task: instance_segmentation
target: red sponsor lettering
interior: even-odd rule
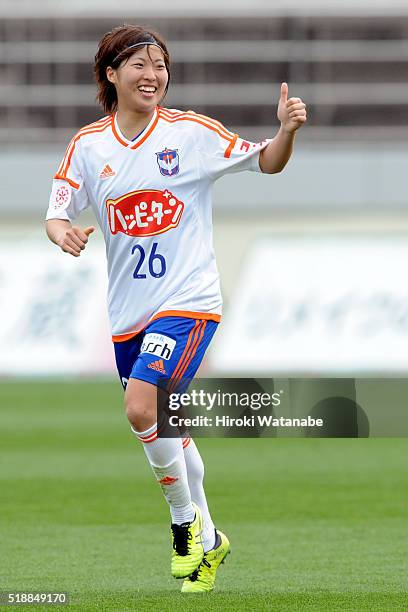
[[[150,236],[162,233],[176,227],[179,223],[184,210],[184,203],[176,198],[169,190],[137,190],[124,195],[116,199],[107,199],[106,204],[109,224],[112,235],[120,232],[130,236]]]

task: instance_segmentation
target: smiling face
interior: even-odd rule
[[[152,112],[164,96],[168,80],[168,74],[165,63],[163,53],[160,48],[154,45],[149,45],[136,50],[129,58],[123,61],[116,70],[108,66],[106,73],[108,80],[115,85],[118,102],[118,110],[128,110],[145,114]]]

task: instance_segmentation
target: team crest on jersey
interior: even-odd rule
[[[179,173],[179,161],[178,150],[170,149],[166,148],[162,151],[156,153],[158,163],[159,167],[160,173],[165,176],[171,176],[175,175]]]
[[[130,236],[151,236],[165,232],[178,226],[184,210],[184,203],[176,198],[169,190],[138,190],[126,194],[116,199],[107,199],[106,204],[110,229],[113,235],[120,232]]]

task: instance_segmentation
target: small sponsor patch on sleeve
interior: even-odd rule
[[[50,208],[56,211],[62,211],[67,209],[71,201],[72,191],[72,187],[67,183],[60,182],[62,183],[55,183],[53,187],[50,199]]]

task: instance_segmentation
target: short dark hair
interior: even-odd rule
[[[110,65],[113,69],[117,69],[123,60],[129,58],[136,50],[130,46],[142,42],[147,42],[156,41],[162,51],[164,56],[164,60],[169,77],[165,92],[167,93],[170,80],[170,57],[165,43],[159,34],[141,26],[125,24],[116,27],[105,34],[99,42],[94,64],[94,73],[97,86],[97,100],[103,107],[105,112],[111,113],[117,109],[117,94],[114,84],[109,81],[106,74],[106,70]]]

